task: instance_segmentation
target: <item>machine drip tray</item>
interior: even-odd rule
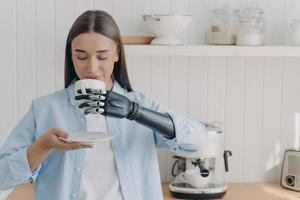
[[[185,199],[219,199],[221,198],[226,194],[227,190],[227,186],[222,184],[210,184],[208,187],[204,188],[194,188],[189,185],[190,184],[182,183],[170,183],[169,186],[170,191],[172,196],[176,198]]]
[[[176,198],[185,199],[220,199],[224,196],[226,192],[221,193],[207,194],[187,194],[178,192],[174,192],[170,191],[172,196]]]

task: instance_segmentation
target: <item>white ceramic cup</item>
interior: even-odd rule
[[[99,114],[89,114],[85,116],[86,118],[87,128],[87,132],[93,132],[91,133],[98,132],[107,132],[107,129],[105,121],[103,116]],[[105,90],[105,83],[101,81],[93,79],[82,79],[75,82],[75,93],[79,95],[78,90],[82,90],[82,94],[86,94],[86,89],[101,89]],[[87,101],[85,100],[78,100],[79,103],[83,103]]]
[[[82,94],[86,94],[86,89],[105,89],[105,83],[101,81],[93,79],[82,79],[75,82],[75,93],[78,94],[78,90],[81,90],[82,92]]]
[[[181,172],[179,175],[179,179],[180,177],[181,181],[187,183],[196,188],[203,188],[207,187],[209,182],[211,178],[211,176],[210,174],[206,177],[201,176],[200,173],[199,168],[193,168],[195,169],[191,169],[184,171],[186,172]]]

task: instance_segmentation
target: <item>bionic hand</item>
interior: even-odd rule
[[[133,120],[152,129],[157,131],[162,134],[166,138],[171,139],[175,137],[175,130],[173,122],[170,116],[165,113],[161,113],[139,106],[139,104],[130,100],[126,97],[122,95],[112,91],[103,90],[95,89],[86,89],[87,94],[85,95],[81,94],[81,91],[78,91],[79,95],[74,96],[76,100],[84,100],[84,102],[79,105],[79,108],[84,110],[84,114],[95,113],[93,114],[99,113],[103,115],[108,116],[120,118],[126,118],[130,120]]]

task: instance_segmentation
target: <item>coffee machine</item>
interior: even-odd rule
[[[174,155],[175,161],[172,167],[172,175],[174,176],[174,180],[169,185],[169,189],[173,197],[183,199],[215,199],[222,198],[227,191],[227,185],[222,181],[224,170],[223,163],[225,167],[225,171],[228,171],[228,156],[232,156],[232,152],[229,150],[224,150],[223,146],[221,124],[220,122],[213,122],[211,123],[204,123],[206,127],[206,136],[204,139],[204,145],[199,146],[199,148],[197,152],[190,153],[178,152]],[[223,158],[219,158],[223,156],[224,163],[219,161]],[[192,170],[193,174],[186,174]],[[187,178],[183,178],[183,174],[187,176]]]

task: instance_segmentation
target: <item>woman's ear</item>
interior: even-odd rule
[[[115,59],[115,63],[116,62],[119,60],[118,55]]]
[[[116,63],[119,59],[119,55],[120,51],[118,47],[116,53],[115,57],[115,61]]]

